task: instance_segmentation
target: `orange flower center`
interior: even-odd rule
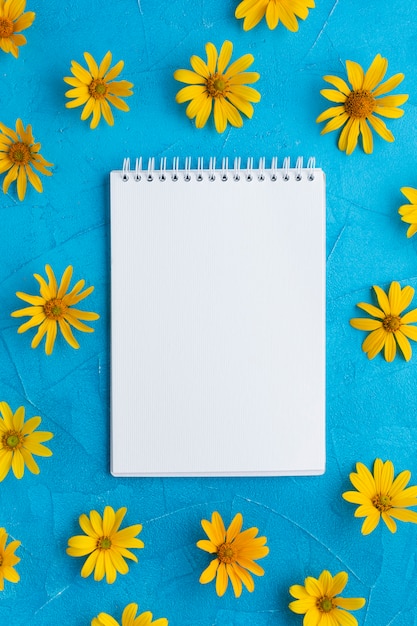
[[[104,80],[100,78],[97,78],[92,81],[89,86],[89,91],[91,96],[95,99],[103,99],[107,96],[108,87]]]
[[[387,315],[384,319],[382,323],[383,327],[386,332],[394,332],[394,333],[400,328],[401,324],[401,318],[397,316]]]
[[[49,319],[56,320],[61,319],[64,315],[68,307],[64,304],[62,300],[58,298],[54,298],[44,303],[44,310],[45,316]]]
[[[0,38],[8,38],[13,34],[14,30],[13,22],[10,18],[6,17],[0,17]]]
[[[4,561],[3,555],[0,554],[0,567],[1,567]]]
[[[24,439],[20,432],[12,430],[5,432],[2,438],[3,449],[4,448],[9,451],[13,451],[21,447],[22,447]]]
[[[100,537],[97,542],[97,548],[103,550],[107,550],[111,548],[112,543],[109,537],[106,536]]]
[[[334,607],[332,600],[333,599],[326,596],[322,596],[324,597],[318,599],[316,605],[320,612],[328,613],[332,611]]]
[[[228,89],[228,85],[227,81],[223,75],[218,73],[216,73],[208,77],[206,85],[207,85],[207,91],[212,98],[218,98],[225,95],[225,93]]]
[[[346,113],[351,117],[359,119],[365,118],[374,111],[376,102],[370,91],[366,90],[356,90],[350,92],[346,99],[344,106]]]
[[[376,508],[381,512],[385,512],[392,508],[390,496],[380,494],[373,497],[372,502],[375,508]]]
[[[17,142],[12,144],[9,150],[8,155],[10,159],[14,164],[21,165],[27,165],[31,160],[31,154],[30,150],[28,146],[22,142]]]
[[[217,558],[222,562],[227,564],[232,563],[236,561],[236,552],[233,547],[231,543],[223,543],[218,549],[217,554]]]

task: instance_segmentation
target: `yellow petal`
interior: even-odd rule
[[[373,96],[376,97],[382,95],[391,91],[401,83],[404,78],[404,74],[398,73],[377,87],[373,92]]]
[[[216,67],[218,56],[216,47],[210,42],[208,42],[205,47],[207,58],[207,66],[209,74],[213,75],[216,71]]]
[[[376,508],[373,508],[371,513],[364,521],[361,530],[362,534],[366,535],[371,533],[378,526],[380,519],[380,514]]]
[[[363,85],[363,89],[368,91],[372,91],[381,81],[384,77],[386,73],[388,65],[388,61],[379,54],[377,54],[371,64],[365,75]]]
[[[205,78],[207,78],[211,75],[209,69],[204,61],[199,57],[195,55],[194,55],[190,58],[190,62],[193,69],[196,73]]]
[[[334,86],[342,93],[346,96],[347,96],[351,93],[351,89],[350,88],[344,80],[339,77],[330,75],[327,75],[323,77],[326,82],[328,82]]]
[[[396,343],[392,333],[387,333],[386,335],[384,347],[384,356],[387,362],[391,362],[394,360],[396,353]]]
[[[330,89],[322,89],[320,92],[325,98],[333,102],[344,103],[346,100],[346,96],[342,93],[339,91],[334,90]]]
[[[202,84],[206,84],[206,79],[197,73],[187,69],[179,69],[174,72],[174,76],[175,80],[189,84],[193,85]]]
[[[362,67],[357,63],[349,60],[345,62],[347,71],[348,79],[354,90],[358,90],[362,89],[364,78],[364,73]]]
[[[208,567],[203,571],[200,577],[199,582],[202,584],[206,584],[210,582],[215,578],[219,564],[219,560],[217,558],[213,560],[212,560]]]
[[[410,202],[412,204],[417,205],[417,189],[410,187],[402,187],[400,190],[406,197]]]
[[[229,63],[231,58],[233,49],[233,45],[230,41],[226,40],[221,47],[220,52],[218,59],[218,72],[222,74],[224,73],[226,67]],[[210,68],[210,63],[209,66]]]
[[[90,53],[86,52],[84,52],[84,57],[87,63],[91,76],[95,79],[97,79],[99,75],[98,70],[98,66],[95,60]]]
[[[371,154],[373,151],[373,137],[370,129],[365,119],[360,119],[360,131],[362,138],[363,146],[365,154]]]
[[[112,59],[112,55],[110,51],[108,51],[103,58],[98,69],[98,76],[103,78],[110,67]],[[111,80],[111,78],[106,77],[106,80]]]
[[[391,131],[388,130],[384,122],[378,118],[371,114],[367,119],[376,132],[385,140],[389,142],[394,142],[394,137]]]
[[[354,318],[350,320],[351,326],[357,329],[367,331],[371,331],[382,327],[382,322],[377,320],[365,318]]]
[[[390,531],[390,532],[395,533],[397,529],[397,526],[395,522],[389,514],[385,512],[382,512],[382,518],[386,525]]]
[[[243,72],[250,67],[254,61],[254,57],[250,54],[246,54],[241,57],[231,64],[228,69],[224,74],[226,79],[228,79],[239,73]]]

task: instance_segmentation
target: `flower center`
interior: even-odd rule
[[[317,608],[322,612],[327,613],[331,612],[334,607],[332,600],[333,599],[326,596],[323,597],[317,600]]]
[[[21,447],[23,443],[23,437],[19,432],[15,431],[7,431],[2,438],[3,447],[9,451],[13,451]]]
[[[397,316],[387,315],[384,319],[382,323],[383,327],[386,332],[395,332],[400,328],[401,324],[401,318]]]
[[[92,81],[89,86],[89,91],[91,96],[96,99],[104,99],[107,93],[108,89],[107,84],[101,78],[97,78]]]
[[[367,90],[354,90],[348,95],[344,104],[345,111],[350,117],[362,119],[365,118],[373,112],[375,108],[375,100],[371,93]]]
[[[63,303],[61,299],[57,298],[53,298],[44,304],[44,310],[45,316],[49,319],[57,320],[62,318],[67,310],[67,306]]]
[[[3,555],[0,554],[0,567],[1,567],[4,561]]]
[[[222,74],[216,73],[212,75],[207,79],[207,90],[209,94],[212,98],[218,98],[225,95],[225,92],[227,92],[228,84],[225,78]]]
[[[221,562],[226,563],[232,563],[236,561],[236,553],[232,546],[232,544],[228,543],[223,543],[219,548],[217,553],[217,557]]]
[[[13,22],[10,18],[6,17],[0,17],[0,38],[8,38],[12,35],[14,31]]]
[[[20,165],[27,165],[31,160],[31,154],[30,150],[28,146],[22,142],[17,142],[12,144],[9,150],[8,156],[13,163]]]
[[[387,511],[392,508],[391,501],[390,497],[387,495],[380,494],[373,497],[372,502],[375,508],[377,508],[380,512],[384,512]]]
[[[97,542],[97,548],[102,550],[106,550],[110,549],[112,544],[110,538],[105,536],[100,538],[99,538]]]

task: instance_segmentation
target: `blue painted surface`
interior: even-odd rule
[[[16,481],[11,474],[0,486],[0,525],[23,544],[18,549],[20,584],[7,583],[0,597],[0,624],[18,626],[85,625],[102,610],[120,619],[122,608],[131,601],[169,620],[170,626],[297,626],[303,619],[287,610],[289,586],[326,569],[350,573],[345,595],[366,597],[366,607],[355,613],[360,625],[407,626],[417,623],[416,526],[402,523],[394,536],[381,524],[371,536],[360,535],[361,520],[353,518],[354,506],[342,500],[341,493],[351,487],[347,476],[359,459],[370,467],[376,457],[393,460],[396,470],[410,469],[417,483],[416,354],[408,364],[400,357],[388,365],[380,355],[370,362],[360,349],[364,334],[348,326],[350,318],[357,315],[356,302],[370,300],[373,283],[386,288],[393,279],[417,287],[417,238],[408,240],[396,209],[404,202],[400,186],[416,186],[417,92],[414,6],[404,0],[394,3],[352,0],[321,0],[295,35],[281,27],[271,33],[264,23],[246,34],[234,16],[237,1],[153,2],[142,0],[45,2],[30,0],[27,7],[38,15],[17,60],[1,52],[0,119],[11,128],[18,116],[31,125],[44,157],[54,163],[54,177],[44,179],[43,195],[30,188],[23,203],[17,200],[14,186],[7,195],[0,194],[1,242],[0,370],[1,397],[15,409],[24,404],[27,416],[42,415],[42,429],[54,431],[51,459],[39,459],[41,474]],[[327,173],[328,311],[328,388],[327,471],[323,477],[248,479],[116,479],[109,475],[109,238],[108,171],[120,168],[124,156],[153,156],[280,157],[314,156]],[[315,119],[329,104],[320,95],[325,74],[345,75],[344,61],[351,58],[367,68],[378,51],[389,60],[388,76],[403,71],[406,79],[396,92],[411,94],[402,119],[387,121],[397,140],[392,145],[375,136],[374,154],[367,157],[359,147],[350,158],[338,151],[336,132],[322,137]],[[171,77],[175,69],[188,66],[191,54],[203,55],[207,40],[219,47],[226,38],[235,44],[235,58],[251,51],[262,99],[243,127],[217,135],[211,123],[197,131],[173,98],[181,85]],[[74,276],[96,286],[83,308],[101,313],[93,334],[77,334],[82,348],[75,352],[59,337],[51,357],[30,348],[31,333],[17,335],[18,322],[9,312],[21,307],[15,291],[37,292],[33,272],[41,273],[49,262],[59,276],[68,264],[74,265]],[[204,536],[199,522],[215,510],[220,511],[227,523],[240,510],[247,526],[255,525],[268,539],[271,554],[261,561],[267,574],[255,580],[255,591],[236,600],[231,591],[218,599],[213,586],[197,582],[209,559],[194,544]],[[68,537],[79,533],[78,516],[95,508],[101,512],[105,505],[129,507],[125,524],[143,523],[144,550],[138,551],[139,562],[111,586],[79,577],[82,561],[65,554]],[[111,49],[114,61],[125,59],[123,77],[135,84],[130,113],[116,111],[113,129],[102,122],[94,132],[79,117],[81,109],[65,109],[66,76],[72,59],[82,62],[85,49],[99,60]],[[291,294],[282,313],[291,333]],[[310,323],[306,301],[305,324]]]

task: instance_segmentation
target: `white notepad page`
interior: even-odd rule
[[[325,465],[325,177],[321,169],[314,169],[314,180],[309,180],[310,171],[291,169],[254,171],[250,182],[243,171],[237,181],[233,169],[226,171],[226,181],[216,169],[214,181],[207,172],[178,172],[178,180],[173,181],[169,170],[163,183],[155,172],[150,182],[145,171],[137,182],[134,172],[111,171],[111,474],[119,476],[287,475],[324,473]]]

